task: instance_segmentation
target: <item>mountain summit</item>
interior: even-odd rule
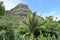
[[[11,14],[17,16],[23,17],[27,16],[26,13],[27,12],[31,12],[31,11],[28,6],[28,5],[21,3],[17,5],[17,6],[10,10]]]

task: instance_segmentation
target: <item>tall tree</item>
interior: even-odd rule
[[[5,10],[5,6],[4,8],[3,2],[0,2],[0,19],[3,14],[4,16]]]

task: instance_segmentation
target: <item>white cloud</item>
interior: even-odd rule
[[[55,10],[49,12],[43,13],[38,12],[37,14],[42,16],[44,18],[48,16],[53,16],[53,18],[55,21],[57,16],[57,20],[60,20],[60,14],[59,16],[60,12],[58,12]]]
[[[51,11],[51,13],[50,11],[48,15],[52,15],[54,19],[55,21],[57,16],[57,20],[60,20],[60,12],[55,11]]]
[[[1,1],[3,1],[5,6],[6,10],[9,10],[14,7],[22,1],[20,0],[0,0]]]
[[[55,15],[56,11],[50,11],[52,12],[48,12],[48,16],[51,15]]]
[[[57,20],[60,20],[60,15],[56,15],[55,17],[54,15],[54,19],[55,21],[57,16]]]

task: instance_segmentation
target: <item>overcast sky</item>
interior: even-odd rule
[[[16,6],[16,5],[20,3],[24,3],[28,5],[30,9],[34,12],[35,11],[37,11],[37,14],[43,16],[41,17],[45,17],[51,15],[55,17],[59,17],[57,18],[60,19],[60,0],[0,0],[1,1],[3,1],[5,6],[6,10],[9,10]]]

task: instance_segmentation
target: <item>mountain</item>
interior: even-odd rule
[[[10,10],[10,13],[15,16],[24,17],[26,17],[26,15],[27,17],[26,12],[31,12],[31,11],[28,6],[28,5],[21,3],[17,5],[17,6]]]
[[[27,16],[26,12],[31,12],[31,11],[28,6],[28,5],[21,3],[19,4],[15,7],[10,10],[7,10],[5,14],[0,20],[0,24],[5,25],[7,27],[17,27],[21,24],[18,24]]]

